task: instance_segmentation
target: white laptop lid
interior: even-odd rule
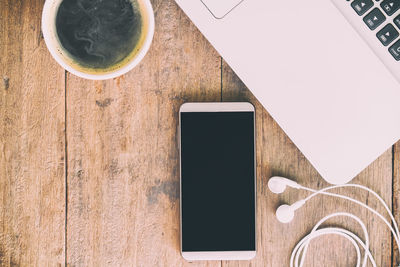
[[[229,10],[235,3],[229,5],[225,8],[206,7],[213,1],[189,0],[175,0],[242,80],[327,182],[336,184],[345,183],[349,181],[400,138],[400,85],[348,22],[330,0],[286,1],[268,1],[244,0],[230,12],[218,19],[209,10],[220,15]]]
[[[241,3],[245,0],[221,0],[217,1],[213,0],[201,0],[206,7],[210,12],[216,19],[222,19]]]

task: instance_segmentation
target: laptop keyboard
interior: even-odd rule
[[[400,61],[400,40],[399,36],[400,26],[400,15],[394,15],[400,8],[400,0],[347,0],[358,16],[361,16],[366,26],[373,32],[377,31],[375,34],[377,38],[384,47],[388,46],[388,52],[392,55],[395,60]],[[384,25],[380,30],[376,30],[380,25]]]

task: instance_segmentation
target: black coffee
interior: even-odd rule
[[[142,18],[137,0],[63,0],[58,10],[56,18],[56,29],[60,42],[63,47],[70,55],[75,62],[84,67],[95,69],[107,69],[119,63],[132,54],[132,53],[140,39],[142,32]]]

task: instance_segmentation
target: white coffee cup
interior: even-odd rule
[[[48,49],[53,57],[64,69],[77,76],[88,79],[97,80],[103,80],[117,77],[126,73],[132,69],[143,59],[150,47],[154,33],[154,14],[150,0],[137,0],[140,7],[140,11],[142,16],[142,23],[145,25],[141,28],[146,32],[142,33],[143,38],[137,51],[132,58],[118,66],[117,64],[114,69],[107,71],[101,71],[95,72],[80,66],[68,54],[65,49],[63,49],[58,37],[56,27],[56,18],[59,6],[63,0],[46,0],[44,6],[42,14],[42,30],[44,39]]]

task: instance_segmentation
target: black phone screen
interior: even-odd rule
[[[186,252],[205,251],[255,251],[255,164],[254,141],[254,112],[181,112],[181,211],[182,251]]]

